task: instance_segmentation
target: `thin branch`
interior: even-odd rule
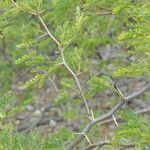
[[[13,4],[17,7],[19,7],[17,3],[13,0],[11,0]]]
[[[20,6],[13,0],[11,0],[12,4],[16,7],[20,9],[22,7]],[[36,15],[36,12],[32,10],[33,11],[29,10],[24,11],[27,12],[33,15]],[[42,10],[41,14],[43,12]]]
[[[60,47],[61,47],[61,43],[52,35],[47,26],[43,20],[40,15],[37,15],[37,16],[42,24],[43,26],[50,38],[52,38],[56,44]]]
[[[100,148],[106,145],[111,145],[110,141],[105,141],[103,142],[95,143],[91,145],[84,149],[85,150],[90,150],[96,148]],[[131,148],[135,147],[135,144],[130,144],[126,145],[123,145],[119,146],[122,148],[120,150]]]
[[[84,150],[90,150],[96,148],[100,148],[106,145],[110,144],[110,141],[105,141],[103,142],[95,143],[85,148]]]
[[[127,149],[128,150],[130,148],[135,148],[135,144],[130,144],[126,145],[121,145],[121,148],[118,150],[122,150]]]
[[[102,116],[99,117],[93,120],[88,124],[87,125],[82,132],[83,134],[80,135],[74,142],[69,145],[68,146],[66,149],[67,150],[72,150],[74,148],[85,138],[84,135],[86,135],[91,129],[95,124],[105,120],[106,119],[110,117],[116,113],[117,111],[121,110],[124,104],[132,99],[133,99],[139,96],[149,89],[150,87],[150,83],[148,83],[145,87],[131,95],[127,97],[124,97],[120,103],[119,103],[115,106],[107,113]]]
[[[64,49],[61,44],[52,34],[49,30],[47,26],[43,20],[40,15],[37,15],[37,16],[42,24],[47,33],[50,38],[52,38],[57,45],[60,51],[61,57],[63,64],[66,68],[71,74],[75,80],[76,82],[76,84],[84,101],[84,103],[85,103],[88,114],[90,114],[90,110],[87,102],[83,92],[82,89],[80,82],[77,76],[76,75],[67,63],[64,56]]]
[[[46,36],[47,34],[48,33],[44,33],[44,34],[39,36],[39,37],[36,38],[39,39],[40,39]]]
[[[150,107],[148,108],[146,108],[136,111],[135,114],[141,114],[145,113],[150,112]]]

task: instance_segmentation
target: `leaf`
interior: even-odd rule
[[[90,86],[89,93],[89,95],[93,96],[99,92],[106,89],[107,88],[112,88],[113,83],[111,79],[107,76],[95,77],[97,76],[94,77],[88,82]]]

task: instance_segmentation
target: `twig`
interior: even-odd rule
[[[60,47],[61,47],[61,43],[52,35],[47,26],[43,20],[40,15],[37,14],[36,16],[38,17],[43,26],[50,38],[52,38],[56,44]]]
[[[146,108],[136,111],[135,114],[142,114],[148,112],[150,112],[150,107],[148,108]]]
[[[122,150],[127,149],[128,150],[130,148],[134,148],[135,146],[135,144],[129,144],[127,145],[121,145],[121,148],[118,150]]]
[[[110,117],[115,114],[115,113],[121,109],[124,104],[132,99],[134,99],[134,98],[139,96],[149,89],[150,87],[150,83],[148,83],[145,87],[129,96],[128,97],[124,97],[120,103],[119,103],[115,106],[107,113],[102,116],[99,117],[93,120],[88,124],[87,125],[82,132],[84,134],[82,134],[66,148],[66,150],[72,150],[74,148],[85,138],[84,135],[86,135],[91,129],[95,124],[105,120],[106,119]]]
[[[44,34],[39,36],[39,37],[36,38],[39,39],[40,39],[46,36],[47,34],[48,33],[44,33]]]
[[[17,3],[13,0],[11,0],[13,4],[17,7],[19,7]]]
[[[113,119],[115,123],[116,127],[120,127],[119,126],[116,119],[114,115],[112,115]]]
[[[49,37],[53,39],[56,44],[57,44],[58,48],[60,51],[62,62],[63,64],[66,68],[71,74],[75,80],[76,82],[76,84],[84,101],[84,103],[85,103],[88,114],[90,114],[90,110],[88,104],[86,100],[83,92],[82,89],[80,82],[77,76],[76,75],[67,63],[64,56],[64,49],[59,41],[52,35],[47,26],[39,14],[37,14],[37,16],[42,24],[47,33]]]
[[[110,144],[110,141],[105,141],[103,142],[95,143],[85,148],[84,150],[90,150],[96,148],[100,148],[106,145]]]

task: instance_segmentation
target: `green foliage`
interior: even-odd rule
[[[128,74],[131,76],[136,76],[134,75],[141,76],[148,76],[150,75],[149,70],[149,60],[148,62],[149,56],[149,48],[150,46],[148,40],[149,42],[149,33],[150,33],[149,29],[148,25],[149,27],[149,2],[145,2],[139,1],[140,2],[133,4],[135,5],[125,5],[128,7],[126,7],[121,11],[117,9],[116,11],[114,8],[114,13],[117,14],[123,13],[127,17],[124,17],[124,21],[127,29],[120,34],[119,39],[120,40],[124,42],[127,42],[129,46],[131,46],[130,50],[129,48],[129,53],[132,54],[140,54],[140,55],[143,60],[140,60],[141,62],[145,62],[144,63],[137,63],[139,60],[139,58],[136,59],[135,62],[128,67],[127,68],[119,69],[118,74]],[[147,60],[145,61],[145,57],[147,57]],[[134,68],[135,72],[132,71]],[[147,54],[148,56],[148,57],[146,56]],[[126,1],[129,2],[131,1]]]
[[[131,77],[136,76],[142,76],[146,75],[144,76],[149,76],[150,73],[149,60],[145,59],[146,60],[143,60],[139,63],[132,63],[128,66],[126,67],[122,67],[115,72],[114,71],[114,76],[123,76],[123,75]]]
[[[66,146],[65,142],[72,140],[75,138],[75,135],[70,133],[70,131],[64,128],[60,129],[57,133],[51,135],[49,141],[47,142],[46,143],[44,147],[46,149],[51,149],[55,150],[64,149],[66,148]]]
[[[5,93],[1,92],[3,93],[0,93],[0,117],[1,115],[0,119],[5,119],[5,118],[13,115],[24,110],[27,105],[31,103],[31,100],[29,99],[24,99],[19,105],[17,102],[17,97],[14,95],[13,94],[10,90],[9,92]]]
[[[56,105],[66,104],[68,102],[69,98],[69,93],[67,91],[63,90],[61,91],[60,92],[60,93],[57,97],[55,101]]]
[[[67,46],[73,42],[74,42],[75,38],[79,38],[77,37],[81,35],[81,34],[83,23],[85,22],[86,18],[85,19],[81,13],[80,15],[80,7],[75,8],[77,9],[76,12],[77,10],[76,14],[77,13],[75,20],[69,22],[69,21],[66,22],[62,25],[64,26],[58,26],[56,29],[56,33],[57,33],[61,43],[66,47]]]
[[[50,59],[46,56],[40,55],[42,54],[37,54],[36,51],[32,51],[34,52],[22,56],[22,57],[15,61],[15,64],[21,64],[23,63],[27,65],[25,66],[31,67],[31,71],[34,73],[41,73],[36,75],[31,79],[29,80],[25,83],[25,87],[28,87],[33,86],[33,85],[38,83],[39,88],[40,87],[44,85],[43,84],[48,77],[49,73],[51,72],[49,68],[48,68],[51,63]],[[46,73],[44,74],[40,74],[45,71],[46,69],[47,71],[47,75]]]
[[[65,142],[66,142],[69,140],[73,140],[75,137],[75,135],[69,133],[71,132],[66,129],[62,129],[57,132],[58,133],[53,134],[47,139],[42,138],[41,140],[41,134],[34,132],[32,132],[28,134],[24,134],[18,133],[17,134],[13,133],[14,131],[14,129],[12,125],[8,125],[8,126],[3,127],[3,129],[1,133],[0,134],[0,147],[1,149],[18,150],[28,150],[28,149],[32,150],[36,149],[41,150],[48,150],[46,149],[54,150],[58,150],[63,148],[63,150],[66,146]]]
[[[2,55],[0,57],[0,87],[4,92],[0,96],[0,119],[2,120],[18,112],[23,110],[30,100],[23,100],[23,102],[18,104],[18,98],[11,93],[6,91],[11,90],[11,84],[19,77],[16,71],[23,71],[26,69],[30,70],[27,77],[25,75],[25,88],[32,87],[37,87],[42,88],[50,77],[58,76],[60,79],[60,91],[53,103],[58,106],[65,105],[66,109],[64,115],[66,119],[77,119],[80,112],[80,107],[83,102],[84,97],[92,99],[95,95],[104,90],[109,89],[113,90],[113,83],[110,77],[117,79],[121,76],[138,77],[144,76],[149,77],[150,73],[150,59],[149,12],[149,2],[140,0],[135,1],[129,0],[84,0],[86,1],[77,0],[17,0],[16,3],[10,0],[0,0],[0,41],[0,50]],[[66,143],[76,138],[70,131],[63,129],[53,135],[45,142],[38,136],[30,134],[24,135],[17,133],[15,137],[12,133],[13,128],[5,126],[0,134],[0,149],[35,149],[38,145],[38,149],[66,149]],[[131,142],[135,143],[137,149],[144,149],[144,146],[148,145],[150,140],[149,134],[150,128],[147,122],[133,114],[125,111],[122,116],[127,122],[120,127],[116,132],[113,138],[112,143],[118,148],[122,144]],[[105,44],[117,44],[122,46],[119,52],[124,56],[126,60],[118,58],[116,60],[100,58],[95,64],[96,50],[101,46],[105,46]],[[53,36],[60,42],[62,49],[51,39],[48,32],[43,25],[43,21]],[[98,131],[94,130],[91,134],[91,138]],[[97,76],[101,72],[108,76]],[[129,60],[129,57],[133,57],[135,60]],[[76,109],[70,112],[74,105]],[[81,86],[82,90],[80,89],[79,82],[82,82]],[[100,112],[95,110],[94,115]],[[40,16],[44,20],[40,21]],[[109,71],[111,67],[113,71]],[[77,98],[73,97],[77,94]],[[82,84],[86,86],[83,88]]]
[[[72,65],[72,70],[78,73],[83,72],[87,72],[89,69],[87,65],[88,62],[87,61],[84,55],[84,53],[83,49],[73,48],[75,49],[70,49],[66,50],[66,51],[65,55],[67,60],[68,60],[68,63],[71,67]],[[69,58],[73,57],[72,58],[72,59]]]
[[[0,87],[3,87],[3,91],[4,89],[6,91],[10,89],[12,81],[12,78],[15,77],[15,73],[13,73],[13,69],[12,69],[10,64],[1,60],[0,61],[0,66],[1,70],[0,75]]]
[[[18,150],[29,150],[27,149],[34,150],[35,148],[38,149],[44,149],[45,142],[44,139],[42,141],[40,135],[37,133],[31,133],[27,135],[24,135],[20,133],[15,134],[13,130],[14,130],[13,126],[11,125],[8,126],[5,126],[0,134],[0,147],[1,149]]]
[[[105,76],[100,76],[102,77],[93,77],[89,82],[90,87],[89,94],[89,95],[93,96],[99,92],[103,90],[108,88],[112,89],[113,87],[113,83],[111,79],[109,77]]]
[[[112,140],[112,144],[119,147],[121,145],[125,144],[127,145],[132,143],[135,144],[135,149],[139,150],[144,149],[146,148],[144,147],[150,146],[149,144],[150,138],[150,122],[148,120],[144,120],[143,118],[136,115],[130,112],[122,112],[120,115],[126,122],[117,130]]]

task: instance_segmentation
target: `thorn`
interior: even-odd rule
[[[112,115],[114,121],[117,127],[119,127],[116,119],[114,115]]]
[[[114,87],[117,91],[118,95],[122,97],[124,100],[125,98],[120,90],[117,86],[114,86]]]
[[[38,37],[36,38],[39,39],[47,35],[47,33],[46,33],[42,35]]]
[[[95,119],[94,114],[92,109],[89,111],[91,111],[92,119],[93,121]]]
[[[88,137],[87,136],[86,134],[85,137],[87,141],[88,141],[91,146],[92,144]]]
[[[17,7],[19,7],[17,3],[13,0],[11,0],[13,4]]]

